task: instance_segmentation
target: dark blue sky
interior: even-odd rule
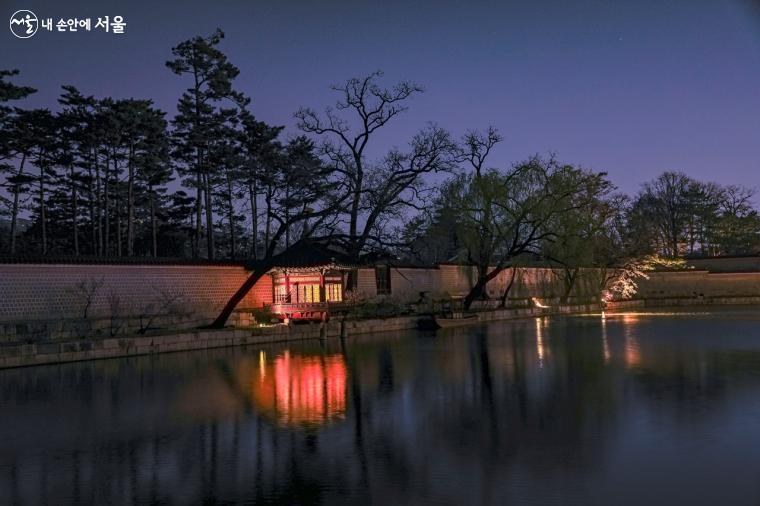
[[[54,107],[60,84],[69,83],[97,96],[153,98],[158,105],[173,114],[177,98],[186,84],[164,67],[173,45],[196,34],[210,34],[217,25],[228,33],[222,48],[242,71],[236,86],[253,98],[252,109],[261,120],[293,127],[292,113],[301,105],[322,107],[333,101],[328,84],[381,68],[389,82],[408,78],[426,86],[427,92],[415,100],[410,111],[384,137],[382,142],[400,144],[429,120],[460,134],[468,128],[499,127],[506,139],[492,160],[495,165],[505,165],[534,153],[555,152],[563,160],[606,171],[623,190],[635,193],[640,183],[664,170],[680,170],[699,178],[760,187],[760,27],[760,6],[751,0],[523,1],[519,2],[426,0],[422,1],[173,1],[0,0],[5,27],[0,38],[0,67],[21,69],[21,82],[40,88],[28,105]],[[40,18],[125,16],[126,34],[39,32],[29,40],[14,39],[7,29],[10,13],[21,8],[33,10]]]

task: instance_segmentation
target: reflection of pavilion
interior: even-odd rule
[[[344,418],[346,409],[346,385],[347,371],[342,355],[316,356],[291,355],[287,350],[283,355],[277,356],[273,362],[260,361],[258,373],[252,379],[252,393],[256,408],[263,416],[273,419],[277,424],[291,426],[315,426]]]

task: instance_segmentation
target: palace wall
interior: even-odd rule
[[[56,263],[0,263],[0,342],[8,335],[52,334],[73,336],[92,331],[113,334],[145,326],[183,328],[208,324],[250,274],[242,265],[139,263],[112,264]],[[760,300],[760,261],[749,257],[734,259],[706,259],[713,270],[696,268],[688,271],[650,273],[648,280],[640,280],[638,297],[654,304],[665,303],[755,302]],[[362,300],[391,300],[401,303],[418,302],[422,296],[436,298],[448,295],[464,296],[476,280],[476,269],[471,266],[444,264],[430,268],[391,267],[391,294],[378,295],[374,268],[359,268],[356,291]],[[487,290],[492,299],[500,298],[508,284],[512,283],[509,296],[513,305],[525,304],[531,296],[552,303],[565,294],[562,271],[543,268],[518,268],[516,272],[507,268],[488,284]],[[587,269],[582,272],[567,302],[586,302],[598,293],[599,271]],[[271,276],[264,276],[239,305],[239,309],[257,308],[272,302]],[[725,272],[737,266],[750,271]],[[68,322],[79,322],[73,328]],[[754,261],[758,269],[751,270]]]
[[[59,321],[73,319],[84,319],[85,309],[89,320],[109,319],[125,320],[143,317],[144,323],[152,316],[162,319],[169,315],[173,316],[172,325],[191,326],[208,323],[249,275],[242,266],[190,265],[139,265],[21,264],[0,264],[0,322]],[[266,295],[271,299],[271,280],[267,275],[238,306],[245,307],[259,306]]]
[[[709,257],[688,259],[687,263],[696,270],[704,270],[712,273],[723,272],[730,272],[734,273],[743,272],[756,272],[760,271],[760,256],[751,256],[719,257]]]
[[[649,273],[649,279],[639,281],[639,290],[637,298],[650,300],[680,298],[701,300],[699,299],[743,297],[755,297],[760,296],[760,272],[712,272],[701,270],[691,270],[693,271],[670,272],[659,272]]]
[[[393,267],[391,271],[391,296],[403,302],[412,302],[419,300],[422,292],[431,297],[436,298],[447,296],[465,296],[478,279],[476,267],[451,264],[442,264],[432,268],[413,268]],[[525,299],[533,297],[544,299],[553,299],[563,296],[565,291],[562,271],[545,268],[518,268],[515,274],[513,267],[502,271],[486,285],[486,290],[490,298],[499,299],[508,285],[512,283],[508,297],[515,299]],[[587,299],[599,291],[594,288],[599,285],[598,272],[592,269],[583,269],[575,286],[570,294],[570,298]]]
[[[129,324],[146,324],[151,317],[157,318],[153,323],[163,322],[183,326],[201,325],[210,322],[250,274],[242,265],[192,265],[121,263],[108,264],[64,263],[0,263],[0,323],[25,323],[33,321],[92,320],[108,320],[109,325],[119,326],[120,320],[143,319]],[[378,296],[374,268],[358,269],[357,293],[362,301],[389,297],[399,302],[414,302],[425,296],[465,295],[476,279],[476,270],[471,266],[442,265],[429,268],[391,267],[391,294]],[[562,293],[560,277],[546,269],[519,269],[512,286],[511,297],[555,297]],[[263,276],[237,308],[257,308],[272,302],[272,281],[270,276]],[[512,269],[507,269],[488,284],[488,293],[499,298],[512,275]]]

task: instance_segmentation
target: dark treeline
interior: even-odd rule
[[[425,192],[424,175],[456,168],[456,146],[446,131],[434,126],[427,126],[410,140],[405,150],[393,148],[377,161],[367,162],[365,153],[377,130],[406,110],[406,100],[422,91],[415,83],[401,82],[387,89],[380,85],[380,72],[333,87],[339,99],[322,114],[304,107],[296,113],[302,134],[284,138],[283,128],[258,121],[250,110],[250,99],[233,85],[239,71],[217,47],[224,35],[219,29],[209,37],[197,37],[175,46],[166,67],[178,77],[178,88],[183,88],[173,119],[153,105],[152,100],[95,98],[71,86],[64,86],[56,110],[14,108],[14,103],[36,92],[34,88],[16,85],[18,71],[3,71],[0,75],[0,160],[2,173],[0,249],[8,254],[31,253],[116,256],[151,256],[208,258],[267,258],[305,237],[329,238],[357,257],[392,236],[391,223],[420,203]]]
[[[307,236],[331,240],[357,259],[370,252],[389,251],[405,261],[467,261],[479,266],[480,279],[472,297],[480,296],[485,283],[513,264],[539,258],[568,266],[616,265],[626,258],[652,254],[670,256],[756,253],[760,223],[753,202],[754,192],[748,188],[700,182],[678,172],[665,172],[632,197],[618,193],[606,175],[537,156],[508,168],[491,168],[487,158],[502,138],[496,130],[472,131],[458,140],[435,124],[421,128],[404,149],[392,148],[373,160],[367,155],[379,130],[395,120],[422,89],[409,81],[384,88],[380,72],[333,86],[338,101],[320,112],[305,107],[295,113],[300,134],[286,137],[281,127],[259,122],[251,111],[249,97],[234,86],[238,70],[218,48],[224,34],[219,30],[209,37],[195,37],[173,48],[167,66],[182,91],[173,118],[155,107],[150,99],[96,98],[71,86],[63,86],[56,109],[23,109],[13,104],[35,93],[15,71],[0,71],[0,169],[2,176],[0,211],[0,249],[5,253],[267,259]]]

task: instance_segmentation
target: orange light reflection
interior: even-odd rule
[[[536,330],[536,344],[539,368],[542,369],[544,364],[545,352],[544,344],[543,339],[543,323],[541,318],[535,318]]]
[[[260,368],[266,368],[252,382],[252,388],[255,404],[261,413],[275,419],[277,423],[290,426],[295,425],[313,426],[344,418],[346,409],[346,395],[347,371],[342,355],[318,356],[308,356],[292,355],[287,351],[282,355],[276,357],[273,363],[260,364]]]

